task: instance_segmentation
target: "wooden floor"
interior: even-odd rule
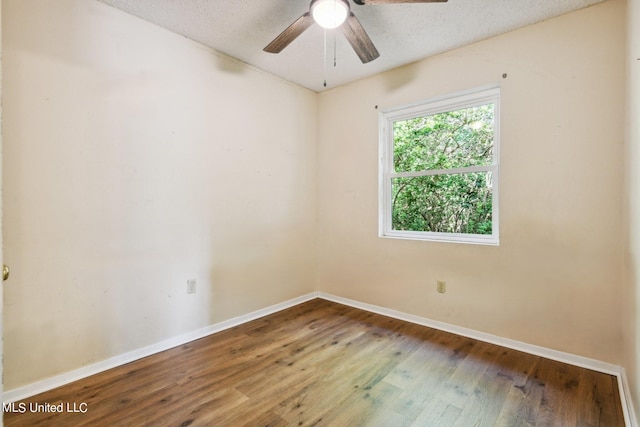
[[[79,381],[15,404],[15,410],[25,409],[24,413],[4,413],[4,423],[9,426],[82,426],[368,426],[394,427],[407,426],[624,426],[616,378],[603,374],[329,302],[317,299],[208,337]],[[62,408],[62,413],[31,411],[53,408]]]

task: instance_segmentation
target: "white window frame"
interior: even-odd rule
[[[446,96],[429,99],[418,103],[400,107],[382,110],[379,114],[379,154],[380,158],[379,171],[379,236],[384,237],[417,240],[494,245],[499,245],[499,158],[500,136],[500,86],[491,86]],[[492,172],[492,235],[395,230],[392,229],[392,179],[403,177],[414,177],[445,174],[471,173],[474,172]],[[494,108],[494,136],[493,161],[491,165],[439,170],[426,170],[415,172],[395,173],[393,164],[394,154],[393,122],[399,121],[488,104],[493,102]]]

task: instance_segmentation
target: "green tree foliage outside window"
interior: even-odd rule
[[[493,173],[484,169],[479,171],[474,167],[492,165],[494,161],[494,104],[486,104],[462,109],[393,122],[393,166],[395,177],[391,177],[391,222],[393,230],[488,235],[492,234]]]

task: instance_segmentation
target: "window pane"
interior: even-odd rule
[[[392,230],[398,230],[492,235],[492,172],[480,172],[479,173],[451,174],[405,178],[392,178]]]
[[[393,122],[393,159],[395,172],[413,172],[425,170],[434,170],[489,165],[493,163],[494,129],[494,111],[493,104],[489,104]]]

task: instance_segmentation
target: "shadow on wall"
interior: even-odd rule
[[[411,83],[417,78],[418,68],[414,64],[410,64],[400,68],[395,69],[393,73],[387,73],[383,74],[386,87],[387,91],[391,92]]]
[[[213,61],[215,68],[225,73],[238,75],[242,75],[246,72],[248,65],[240,61],[222,54],[213,53]]]

